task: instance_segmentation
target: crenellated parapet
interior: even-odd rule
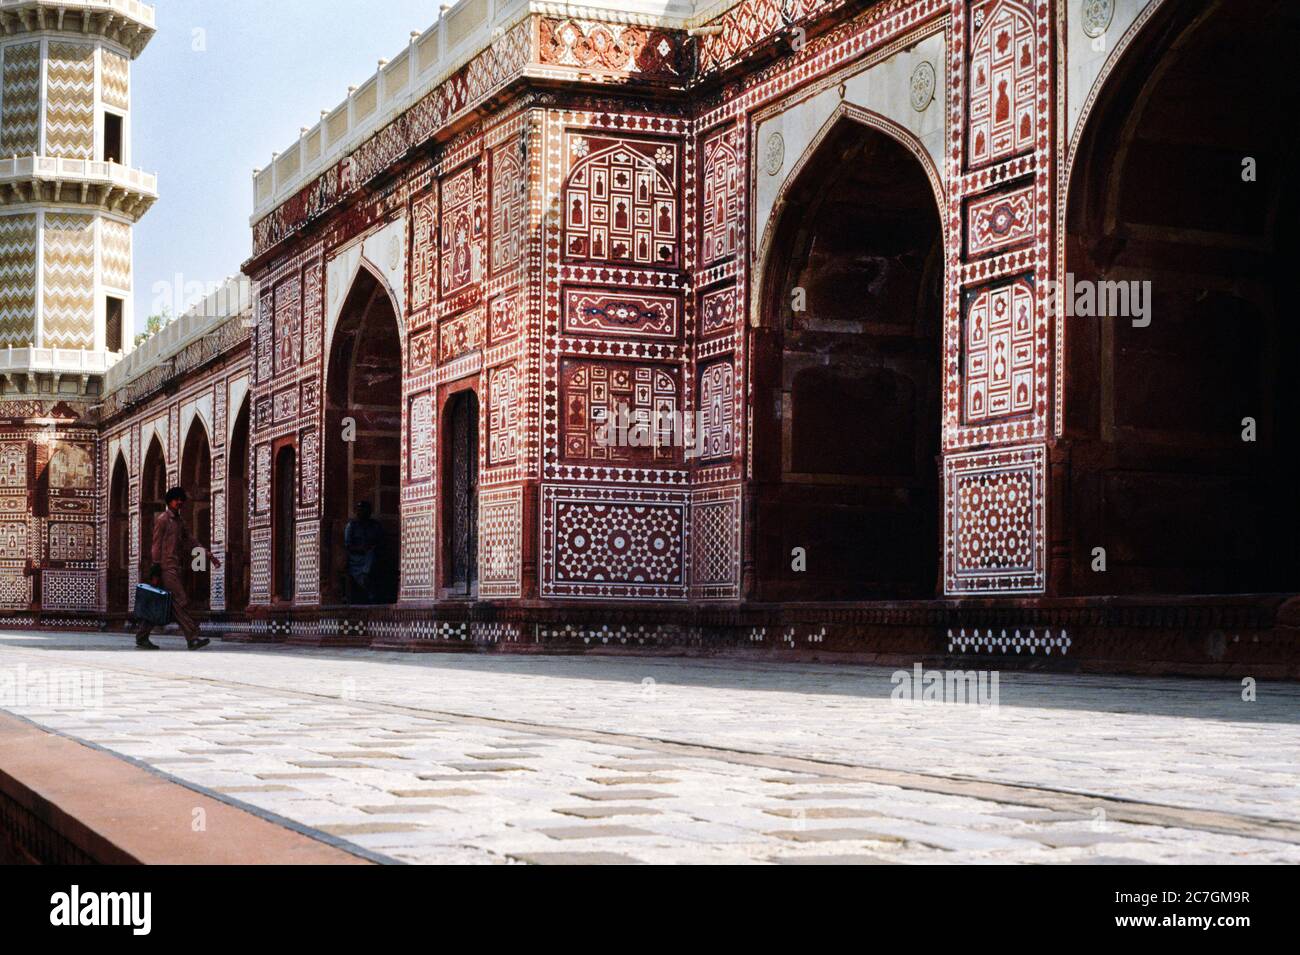
[[[511,0],[464,0],[443,8],[440,18],[424,32],[412,32],[407,48],[379,63],[375,75],[349,90],[346,100],[327,110],[263,168],[254,171],[253,256],[257,260],[289,236],[343,200],[402,157],[434,139],[446,139],[483,112],[525,86],[632,90],[656,97],[681,97],[688,89],[714,82],[738,63],[770,57],[780,43],[801,42],[834,12],[866,5],[862,0],[653,0],[572,4]],[[889,0],[879,6],[892,10],[901,0]]]

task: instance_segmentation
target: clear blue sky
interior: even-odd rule
[[[411,30],[422,31],[437,20],[440,0],[155,0],[158,33],[133,65],[132,117],[133,165],[158,174],[160,199],[135,228],[135,321],[140,330],[156,302],[155,282],[168,283],[168,300],[178,272],[185,282],[210,283],[237,272],[250,251],[251,176],[253,168],[265,168],[272,154],[295,142],[300,127],[314,125],[321,109],[331,109],[345,98],[348,85],[358,85],[375,71],[379,58],[392,58],[406,46]]]

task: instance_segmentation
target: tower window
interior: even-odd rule
[[[105,301],[105,349],[110,352],[122,352],[122,330],[124,303],[122,299],[108,296]]]
[[[123,130],[123,117],[112,113],[104,112],[104,160],[108,162],[122,163]]]

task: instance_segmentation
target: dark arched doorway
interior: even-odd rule
[[[249,592],[248,533],[248,476],[250,472],[249,449],[249,402],[246,395],[235,419],[229,443],[227,456],[228,474],[227,480],[225,581],[227,610],[235,611],[247,608]]]
[[[1065,435],[1069,440],[1068,579],[1059,585],[1074,593],[1224,593],[1293,591],[1300,587],[1300,495],[1294,490],[1300,445],[1300,390],[1286,380],[1300,350],[1300,330],[1288,292],[1298,246],[1296,173],[1300,168],[1300,141],[1294,121],[1300,93],[1287,72],[1300,27],[1294,4],[1280,0],[1166,2],[1124,53],[1087,119],[1071,170],[1067,214],[1065,317]],[[1123,307],[1123,293],[1130,298],[1126,314],[1097,317],[1099,298]],[[1105,572],[1099,572],[1097,547],[1105,550]]]
[[[473,390],[464,390],[453,395],[447,404],[444,414],[443,474],[442,501],[444,590],[447,595],[473,597],[477,595],[478,581],[478,446],[479,408],[477,396]]]
[[[383,533],[372,579],[377,599],[384,604],[396,601],[401,467],[401,383],[403,357],[397,317],[387,290],[364,266],[359,272],[344,303],[331,342],[327,376],[324,439],[324,501],[321,530],[322,548],[322,601],[341,604],[346,598],[346,555],[343,545],[344,529],[358,502],[368,501]]]
[[[754,333],[753,453],[752,554],[755,598],[769,601],[921,598],[934,596],[939,567],[939,455],[941,426],[942,230],[932,181],[917,156],[892,136],[862,123],[843,118],[828,131],[787,192],[785,208],[773,234],[764,277],[762,327]]]
[[[129,603],[130,527],[129,478],[125,457],[119,452],[113,467],[110,483],[109,508],[107,600],[109,613],[121,613],[126,611]]]
[[[272,484],[273,499],[272,510],[273,561],[272,568],[273,600],[289,604],[294,599],[296,576],[295,515],[296,456],[293,444],[285,444],[276,452],[273,463]]]
[[[151,554],[154,522],[164,509],[167,486],[167,468],[161,444],[156,434],[151,441],[145,455],[141,475],[140,500],[140,579],[146,582],[149,578],[149,571],[153,563]]]
[[[183,448],[181,460],[180,485],[186,490],[187,500],[182,512],[191,535],[206,549],[211,545],[211,458],[209,438],[200,418],[196,416],[191,423]],[[197,609],[207,609],[210,599],[210,569],[205,562],[200,570],[195,569],[192,555],[188,555],[182,567],[192,605]]]

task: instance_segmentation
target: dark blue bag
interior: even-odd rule
[[[172,599],[169,591],[142,582],[136,587],[135,603],[133,615],[138,621],[156,626],[166,626],[171,620]]]

